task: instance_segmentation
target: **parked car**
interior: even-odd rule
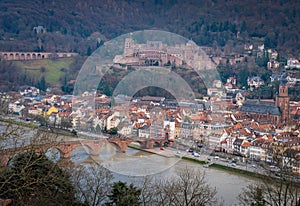
[[[194,152],[193,149],[189,149],[188,152],[193,153]]]
[[[279,172],[281,170],[276,166],[271,165],[270,167],[270,171],[275,172]]]
[[[219,160],[219,156],[215,156],[214,158],[215,160]]]
[[[200,157],[200,154],[196,152],[193,152],[193,156],[196,157]]]

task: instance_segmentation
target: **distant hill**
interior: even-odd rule
[[[255,41],[263,42],[267,48],[276,48],[286,57],[294,56],[299,58],[300,50],[300,1],[288,0],[198,0],[130,0],[126,1],[118,0],[87,0],[83,1],[73,0],[62,1],[58,0],[25,0],[21,1],[15,0],[1,0],[0,5],[0,50],[37,51],[46,51],[77,52],[83,55],[89,54],[104,41],[132,31],[147,29],[160,29],[176,33],[185,37],[193,39],[198,45],[204,45],[222,48],[229,46],[234,49],[241,45]],[[38,26],[42,26],[46,29],[46,33],[38,33],[32,29]]]

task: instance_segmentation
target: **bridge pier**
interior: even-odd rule
[[[128,148],[129,143],[127,142],[121,142],[117,145],[120,147],[120,151],[124,153],[125,153],[127,148]]]
[[[142,141],[144,142],[139,142],[141,148],[143,149],[147,149],[148,147],[147,143],[149,142],[145,141]]]
[[[87,144],[83,144],[85,147],[85,145],[89,147],[90,151],[89,150],[89,154],[93,156],[97,156],[99,155],[103,145],[104,145],[104,141],[93,141],[95,142],[90,142]]]

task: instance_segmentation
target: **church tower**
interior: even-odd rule
[[[281,82],[279,88],[279,92],[277,96],[276,97],[276,106],[279,107],[279,108],[281,112],[281,122],[283,123],[287,123],[289,120],[289,104],[290,98],[288,95],[288,87],[286,84],[286,80],[282,75]]]

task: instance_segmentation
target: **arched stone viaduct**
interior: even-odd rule
[[[41,152],[46,152],[48,149],[53,148],[57,149],[60,153],[62,158],[70,158],[72,152],[75,148],[79,146],[83,146],[88,148],[88,153],[93,156],[99,155],[102,147],[106,142],[113,144],[117,147],[120,152],[125,152],[129,144],[133,142],[138,142],[143,149],[153,149],[155,142],[160,148],[164,144],[168,142],[168,140],[162,139],[130,139],[111,138],[103,140],[87,140],[64,142],[60,142],[56,144],[50,144],[29,146],[11,149],[8,149],[0,151],[1,156],[0,163],[2,166],[6,166],[12,156],[17,153],[32,150],[38,153]]]
[[[60,58],[66,58],[73,57],[78,55],[78,53],[58,53],[40,52],[0,52],[0,59],[3,60],[11,61],[16,60],[39,60],[43,59]]]

